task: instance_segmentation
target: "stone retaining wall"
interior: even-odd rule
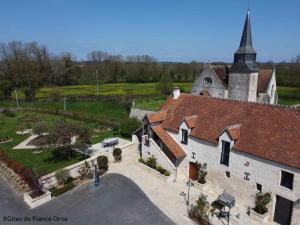
[[[28,185],[24,182],[18,174],[17,174],[11,169],[3,162],[0,161],[0,175],[4,177],[10,184],[14,186],[17,191],[22,192],[28,192],[30,189]]]

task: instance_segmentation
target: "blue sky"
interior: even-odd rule
[[[112,53],[125,55],[138,54],[149,54],[163,61],[189,61],[193,60],[209,62],[214,61],[221,61],[232,62],[233,54],[238,47],[249,0],[119,0],[0,0],[1,5],[0,20],[0,42],[5,42],[13,40],[20,40],[24,42],[36,41],[47,46],[50,52],[55,53],[70,51],[76,55],[78,59],[83,59],[89,51],[98,49]],[[300,53],[300,0],[251,0],[251,18],[254,47],[258,53],[258,61],[272,60],[277,61],[288,60]]]

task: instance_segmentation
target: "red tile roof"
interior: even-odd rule
[[[240,129],[241,125],[239,124],[231,126],[230,125],[227,129],[226,127],[226,130],[229,134],[233,141],[234,140],[238,140],[240,137]]]
[[[148,121],[151,123],[162,122],[164,119],[165,121],[165,119],[167,115],[167,111],[161,111],[159,112],[158,112],[147,114]]]
[[[151,127],[152,129],[157,135],[161,140],[168,148],[173,154],[177,159],[181,159],[185,157],[186,155],[184,151],[170,135],[163,129],[161,125],[156,125]]]
[[[257,87],[257,91],[260,93],[266,92],[270,81],[272,77],[273,71],[274,70],[268,69],[261,69],[260,71],[259,69],[258,83]]]
[[[213,70],[220,80],[225,88],[229,87],[228,86],[228,77],[229,71],[228,66],[211,66]]]
[[[164,110],[168,110],[166,118],[162,124],[163,128],[178,132],[179,125],[187,116],[198,115],[195,128],[192,131],[190,135],[191,136],[217,144],[219,135],[223,130],[235,124],[240,124],[239,132],[240,136],[233,146],[236,150],[287,165],[293,167],[300,168],[300,113],[299,109],[263,104],[222,99],[200,96],[194,96],[185,94],[181,94],[179,98],[175,100],[169,97],[163,107]],[[231,130],[233,136],[236,137],[238,132]]]
[[[199,115],[195,115],[187,117],[184,119],[187,125],[190,129],[194,128],[196,125],[197,120],[198,116]]]
[[[199,94],[202,96],[212,96],[208,93],[210,92],[206,89],[204,90]]]

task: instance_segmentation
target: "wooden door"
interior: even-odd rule
[[[196,164],[192,162],[190,162],[189,165],[189,178],[195,181],[196,180],[198,179],[198,168],[197,164]]]
[[[276,196],[276,203],[274,217],[274,221],[279,224],[284,225],[290,225],[291,221],[292,212],[293,208],[293,202],[280,196]]]

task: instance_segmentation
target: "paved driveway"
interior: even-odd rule
[[[81,225],[131,225],[161,225],[174,225],[174,223],[153,204],[134,182],[124,176],[116,174],[108,174],[103,179],[99,188],[95,188],[90,185],[84,185],[63,195],[40,207],[33,210],[29,210],[20,197],[16,196],[4,181],[0,179],[0,225],[23,224],[21,225],[34,224]],[[51,218],[52,222],[23,222],[26,216],[33,218],[33,216],[45,218]],[[4,221],[4,216],[13,216],[23,220],[20,222],[12,222]],[[58,217],[65,221],[52,221]]]

